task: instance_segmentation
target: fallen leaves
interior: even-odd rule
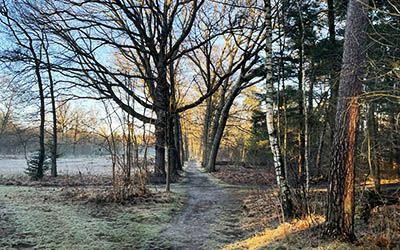
[[[213,173],[214,176],[229,184],[237,184],[250,185],[267,186],[274,185],[276,181],[275,178],[275,174],[267,169],[261,167],[247,168],[240,166],[225,165],[227,166],[219,166],[217,172]]]

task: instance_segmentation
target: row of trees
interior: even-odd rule
[[[28,153],[36,150],[38,144],[37,139],[39,132],[36,119],[37,113],[34,107],[37,99],[25,100],[16,97],[17,93],[7,93],[7,90],[3,88],[5,96],[1,104],[0,117],[1,128],[0,137],[0,154],[7,155],[28,155]],[[93,110],[87,110],[82,108],[74,107],[68,102],[57,102],[57,117],[58,155],[79,155],[100,154],[99,149],[101,152],[102,144],[101,135],[107,134],[99,130],[95,130],[96,126],[101,126],[101,120],[93,112]],[[51,113],[46,112],[47,116],[45,129],[46,133],[46,149],[51,148],[52,126],[50,126],[51,120],[47,119]],[[23,108],[32,110],[21,115]],[[26,121],[32,121],[28,125]]]
[[[166,175],[176,174],[181,167],[182,138],[180,128],[179,114],[200,104],[224,85],[224,89],[231,88],[227,102],[221,100],[222,126],[215,130],[217,141],[213,145],[210,167],[214,165],[228,111],[234,100],[244,88],[255,84],[252,79],[261,76],[258,53],[264,49],[263,42],[265,35],[262,18],[257,12],[262,12],[257,6],[257,2],[240,5],[220,4],[202,1],[154,3],[150,1],[137,4],[118,1],[114,3],[90,1],[84,3],[72,1],[65,2],[43,1],[32,3],[25,1],[14,3],[3,1],[3,23],[17,42],[17,46],[5,52],[5,59],[27,63],[36,73],[42,109],[41,114],[43,121],[40,127],[44,127],[44,79],[49,82],[50,91],[55,81],[64,88],[71,85],[98,91],[97,99],[111,99],[122,109],[140,122],[154,124],[155,144],[155,164],[154,175],[164,179]],[[184,71],[186,62],[196,67],[201,74],[201,78],[193,72],[183,73],[181,77],[193,77],[191,82],[182,81],[176,73]],[[191,103],[185,92],[193,86],[198,86],[198,92]],[[217,50],[220,55],[220,61],[213,66],[210,61]],[[226,12],[233,13],[224,19],[211,18],[210,13],[216,18]],[[110,67],[110,62],[104,58],[114,58],[114,66]],[[164,168],[167,150],[168,167]],[[211,63],[205,64],[200,61],[205,59]],[[44,138],[44,129],[42,129],[40,138]],[[230,66],[225,64],[231,60]]]
[[[311,178],[330,171],[329,203],[327,217],[328,232],[352,237],[353,230],[356,135],[361,126],[357,125],[359,105],[364,101],[367,112],[362,115],[367,147],[367,159],[373,176],[379,184],[380,162],[385,162],[388,154],[393,167],[398,163],[398,104],[397,100],[398,56],[397,7],[390,2],[381,2],[367,11],[368,2],[355,0],[347,2],[329,0],[325,3],[314,1],[301,2],[257,0],[217,1],[198,0],[182,1],[129,1],[67,0],[14,1],[2,0],[0,22],[11,42],[7,42],[0,59],[10,68],[18,83],[34,82],[40,106],[39,142],[40,146],[38,178],[43,176],[42,166],[44,158],[46,99],[50,100],[52,127],[52,175],[56,177],[57,133],[62,117],[57,114],[57,92],[73,98],[88,98],[112,103],[107,113],[117,112],[115,106],[122,111],[123,137],[127,143],[125,155],[132,155],[132,142],[138,148],[135,127],[145,134],[149,125],[154,136],[155,158],[153,176],[169,184],[171,179],[180,169],[190,150],[195,148],[203,166],[210,172],[214,171],[221,147],[231,131],[228,125],[235,118],[240,121],[245,116],[235,115],[246,104],[242,94],[256,93],[251,98],[257,105],[250,111],[252,131],[241,131],[252,135],[242,138],[242,158],[246,159],[252,151],[245,147],[245,140],[254,142],[253,149],[258,148],[272,156],[285,219],[308,212],[308,194]],[[300,189],[303,200],[302,211],[296,211],[292,199],[296,191]],[[377,135],[387,130],[391,132],[390,146]],[[129,166],[138,161],[136,154],[134,162],[123,158],[123,163]],[[191,127],[191,121],[201,125],[201,129]],[[112,138],[107,137],[109,148],[113,148]],[[270,151],[265,146],[260,141],[269,141]],[[110,125],[115,118],[108,116]],[[361,95],[363,85],[367,94]],[[345,22],[347,31],[343,37]]]

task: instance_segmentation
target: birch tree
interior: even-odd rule
[[[265,52],[265,64],[266,86],[266,95],[265,99],[266,105],[266,121],[268,133],[270,147],[273,155],[273,159],[277,183],[279,188],[279,193],[284,220],[290,220],[293,216],[293,206],[289,187],[285,175],[285,171],[278,142],[277,131],[274,122],[274,93],[273,78],[272,55],[272,32],[271,9],[271,2],[268,0],[265,3],[265,26],[267,30]]]

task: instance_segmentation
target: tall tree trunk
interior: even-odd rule
[[[293,206],[291,198],[290,190],[285,176],[282,159],[280,153],[280,149],[278,143],[277,132],[274,124],[273,109],[273,88],[272,46],[272,34],[271,11],[271,4],[270,0],[265,0],[265,25],[267,30],[266,43],[266,58],[265,62],[266,80],[266,120],[269,138],[269,142],[274,159],[274,165],[278,187],[279,187],[279,194],[283,212],[284,220],[290,220],[293,216]]]
[[[37,172],[35,178],[36,179],[42,179],[44,175],[45,148],[45,99],[43,82],[40,70],[41,63],[35,51],[32,38],[28,36],[29,44],[29,48],[31,52],[33,59],[34,59],[35,73],[39,91],[40,107],[40,114],[39,137],[39,155]]]
[[[335,21],[335,15],[334,8],[335,10],[334,4],[334,0],[327,0],[328,10],[328,23],[329,39],[332,44],[333,44],[336,42]]]
[[[57,124],[57,120],[56,103],[54,91],[54,83],[51,69],[49,53],[48,52],[48,48],[46,45],[44,50],[46,55],[47,67],[47,71],[49,79],[50,87],[51,106],[52,108],[52,137],[51,158],[51,176],[53,177],[57,177],[58,173],[57,172],[57,153],[58,143]]]
[[[209,153],[207,161],[207,167],[210,172],[209,166],[210,167],[209,163],[209,159],[210,159],[212,153],[211,153],[214,141],[214,139],[216,136],[218,129],[220,125],[220,121],[226,102],[227,84],[228,86],[229,79],[225,80],[225,81],[219,94],[217,107],[215,110],[215,112],[211,125],[209,137],[212,140],[209,145],[209,150],[208,148]]]
[[[168,126],[170,115],[169,113],[170,109],[169,91],[168,86],[166,72],[161,72],[160,80],[158,81],[157,86],[155,101],[156,112],[157,118],[155,124],[155,136],[156,140],[155,151],[156,155],[155,156],[154,175],[156,178],[165,179],[167,173],[165,161],[166,153],[166,149],[168,146],[168,132],[169,134]],[[158,68],[163,69],[163,66]]]
[[[175,115],[171,115],[170,120],[168,126],[168,161],[169,167],[171,170],[171,176],[177,176],[178,174],[178,170],[179,158],[177,152],[175,132],[175,119],[172,117]]]
[[[182,166],[183,162],[182,156],[181,135],[180,124],[179,120],[180,120],[179,114],[175,114],[174,117],[174,125],[173,123],[174,129],[174,140],[176,152],[175,150],[175,156],[177,159],[177,170],[182,170]]]
[[[210,149],[209,150],[210,144],[210,139],[209,134],[212,112],[212,99],[213,98],[209,97],[206,102],[206,108],[204,122],[202,137],[202,167],[205,168],[208,162],[208,157]]]
[[[188,135],[186,130],[185,129],[184,138],[183,136],[184,152],[184,161],[189,161],[190,157],[190,152],[191,154],[190,150],[189,141]]]
[[[155,125],[155,157],[154,174],[156,177],[165,178],[166,174],[165,167],[165,142],[166,144],[165,137],[166,130],[165,121],[166,117],[165,116],[165,111],[161,110],[159,110],[155,113],[157,113],[157,119]]]
[[[177,114],[176,122],[177,130],[177,139],[179,151],[179,155],[181,164],[180,167],[181,167],[180,170],[183,170],[183,166],[185,161],[185,153],[183,137],[181,123],[181,119],[179,114]]]
[[[172,176],[176,176],[177,174],[175,151],[174,133],[173,128],[173,123],[172,116],[171,114],[169,120],[168,118],[167,129],[168,134],[167,137],[167,156],[168,158],[166,174],[166,191],[170,191],[170,184],[172,180]]]
[[[335,79],[336,73],[340,70],[336,65],[331,69],[330,73],[330,87],[331,89],[329,105],[327,112],[327,117],[330,117],[329,121],[330,127],[330,135],[329,133],[331,143],[333,144],[333,138],[335,130],[334,131],[335,125],[335,115],[336,109],[339,84],[338,80]],[[328,3],[328,24],[329,40],[331,44],[332,48],[334,48],[336,43],[335,17],[335,11],[334,0],[328,0],[327,5]]]
[[[399,118],[396,113],[397,112],[393,112],[390,116],[390,142],[391,140],[390,149],[390,161],[393,170],[397,170],[397,174],[399,178],[400,176],[400,131],[399,122],[400,122]],[[393,91],[398,89],[398,83],[394,83],[393,87]]]
[[[355,180],[354,153],[356,145],[356,139],[359,108],[358,98],[361,91],[362,84],[361,79],[363,75],[363,65],[365,58],[364,50],[367,38],[366,33],[368,22],[366,6],[368,6],[368,0],[351,0],[348,4],[347,17],[342,67],[340,79],[336,117],[336,125],[332,155],[330,176],[328,194],[328,203],[326,229],[326,233],[332,236],[342,236],[349,240],[354,240],[354,197],[355,189],[354,184]]]
[[[173,62],[171,62],[168,67],[169,71],[169,89],[170,87],[169,96],[170,103],[169,108],[169,113],[170,115],[168,127],[168,144],[169,142],[168,149],[169,147],[168,156],[168,162],[171,173],[174,177],[178,175],[178,170],[182,168],[180,159],[179,154],[179,147],[178,143],[179,139],[179,133],[177,125],[178,121],[177,120],[179,116],[176,112],[176,99],[175,94],[176,90],[175,69]],[[172,39],[170,39],[170,47],[172,47],[171,43]]]
[[[215,165],[219,149],[223,134],[229,115],[230,108],[231,108],[235,99],[239,94],[240,93],[239,89],[236,85],[230,94],[223,107],[219,116],[218,122],[215,123],[213,129],[215,131],[212,136],[213,140],[210,146],[210,148],[211,146],[208,158],[209,157],[207,165],[207,171],[212,172],[216,171]],[[237,81],[241,81],[240,79]]]
[[[38,179],[42,179],[44,175],[44,171],[45,151],[45,103],[44,88],[40,71],[40,63],[38,59],[35,59],[35,72],[37,79],[38,87],[39,91],[40,105],[40,117],[39,138],[39,155],[37,172],[36,177]]]
[[[315,161],[316,173],[317,177],[318,176],[321,174],[322,156],[324,144],[324,139],[326,128],[326,123],[324,123],[323,127],[320,132],[318,148]]]
[[[375,110],[375,105],[376,104],[372,103],[368,105],[367,120],[366,136],[367,138],[367,153],[368,163],[370,170],[374,183],[375,190],[380,193],[380,167],[377,160],[376,143],[376,129],[374,116]]]
[[[300,182],[301,186],[304,183],[305,179],[305,142],[304,125],[305,127],[304,118],[304,102],[303,95],[299,95],[298,102],[299,120],[298,145],[299,149],[298,162],[298,167]],[[304,57],[303,53],[303,49],[302,46],[299,53],[300,55],[299,61],[300,61],[298,73],[298,89],[299,93],[303,93],[304,89],[303,90],[304,78],[304,72],[303,57]]]
[[[305,50],[304,46],[305,40],[305,30],[303,17],[300,2],[297,2],[300,22],[301,37],[300,44],[300,51],[299,84],[299,89],[302,94],[300,98],[301,100],[299,103],[300,111],[299,109],[300,117],[304,117],[304,119],[299,119],[302,121],[300,129],[301,129],[300,136],[300,144],[299,169],[303,168],[300,176],[301,178],[301,184],[303,188],[304,198],[304,202],[308,214],[308,201],[309,181],[310,177],[309,170],[309,144],[309,136],[308,129],[309,121],[308,119],[307,94],[305,78],[305,69],[304,64],[305,54],[304,56]],[[309,85],[312,86],[312,84]],[[312,106],[312,100],[311,103]]]
[[[286,92],[285,73],[285,57],[286,31],[281,27],[286,27],[286,21],[285,17],[287,16],[287,1],[283,1],[279,10],[278,14],[282,24],[278,26],[278,31],[280,39],[279,40],[280,55],[279,64],[280,77],[282,84],[282,90],[283,96],[282,94],[283,116],[283,144],[281,148],[282,152],[283,162],[283,166],[286,180],[288,180],[288,152],[287,148],[288,134],[288,130],[287,107],[287,96]],[[281,33],[283,29],[283,35]]]
[[[131,172],[133,161],[132,147],[133,123],[130,119],[130,115],[128,113],[126,118],[127,128],[127,137],[126,144],[127,142],[126,149],[126,155],[125,153],[126,159],[126,164],[125,169],[126,167],[124,178],[124,185],[128,186],[130,182],[131,176]]]

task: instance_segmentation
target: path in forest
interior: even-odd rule
[[[206,173],[201,172],[199,164],[195,162],[189,162],[186,169],[187,181],[182,185],[188,197],[186,205],[181,212],[174,217],[168,227],[160,233],[160,235],[149,245],[148,249],[218,249],[228,243],[234,242],[242,238],[244,232],[240,229],[239,220],[241,212],[241,202],[240,195],[227,185],[218,184],[218,181]]]

